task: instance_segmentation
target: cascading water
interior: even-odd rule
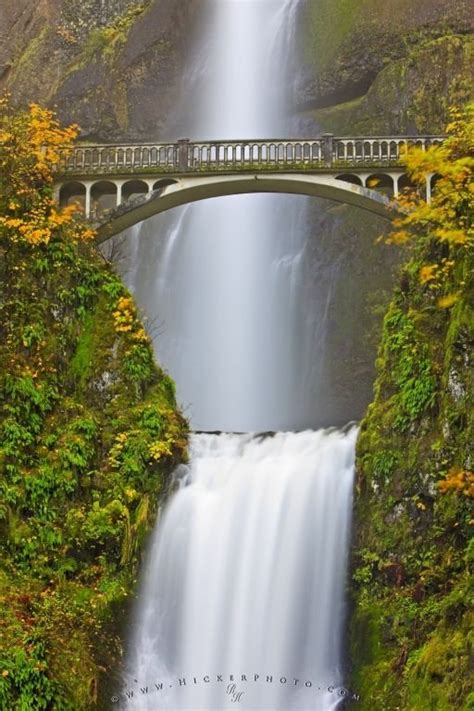
[[[337,707],[342,676],[340,660],[345,563],[350,522],[355,427],[346,433],[335,431],[283,433],[262,437],[250,435],[193,435],[190,470],[180,476],[181,487],[168,506],[153,541],[145,577],[139,621],[133,642],[133,662],[127,692],[133,691],[134,708],[146,711],[157,709],[218,710],[233,708],[236,694],[242,693],[238,706],[247,710],[331,709]]]
[[[253,195],[213,199],[175,212],[171,221],[162,215],[141,224],[129,277],[129,284],[148,317],[160,324],[156,347],[160,362],[170,371],[177,384],[178,395],[196,431],[273,431],[314,427],[314,400],[317,395],[321,345],[325,326],[323,299],[315,311],[305,305],[303,272],[306,240],[304,221],[307,198],[291,196]],[[270,137],[295,133],[289,113],[296,74],[294,62],[294,40],[298,0],[212,0],[208,5],[204,35],[190,58],[191,69],[184,81],[184,97],[178,114],[189,118],[179,123],[180,134],[199,139]]]
[[[342,682],[341,645],[344,575],[350,518],[355,429],[347,431],[281,432],[265,437],[250,434],[192,435],[190,469],[177,473],[178,489],[165,508],[151,544],[129,649],[124,705],[143,711],[226,709],[237,705],[247,711],[336,708],[340,699],[335,690]],[[194,429],[242,432],[300,430],[308,426],[308,415],[322,355],[315,345],[324,343],[326,297],[315,314],[307,314],[301,281],[305,251],[304,198],[251,195],[212,200],[177,211],[172,218],[156,217],[134,230],[135,244],[128,273],[129,283],[147,314],[158,323],[157,356],[171,370]],[[199,138],[247,138],[289,134],[290,124],[285,107],[290,103],[298,0],[209,0],[206,29],[186,80],[189,122],[180,125],[181,135]]]

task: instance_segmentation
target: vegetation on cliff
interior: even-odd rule
[[[474,494],[473,454],[474,430],[473,394],[474,390],[474,232],[472,226],[474,195],[472,186],[474,131],[473,111],[464,116],[456,111],[448,128],[449,137],[442,147],[410,153],[405,161],[414,181],[422,187],[426,171],[437,176],[436,189],[430,206],[413,194],[400,199],[407,215],[396,221],[392,239],[407,246],[409,253],[386,317],[378,360],[375,398],[361,426],[357,449],[356,535],[353,564],[354,608],[351,635],[354,686],[361,695],[361,708],[427,710],[473,709],[474,701],[472,690],[473,611],[472,570],[474,564],[472,501]]]
[[[420,134],[442,133],[450,105],[463,103],[472,99],[472,75],[474,68],[474,35],[466,36],[451,34],[440,38],[420,39],[419,43],[411,47],[407,55],[399,59],[388,62],[376,76],[367,92],[349,101],[344,101],[333,106],[312,111],[311,116],[326,130],[330,130],[337,135],[363,135]]]
[[[387,0],[383,3],[373,0],[309,0],[305,8],[305,55],[314,78],[313,97],[315,105],[325,106],[360,96],[366,92],[378,74],[386,67],[402,59],[413,59],[413,53],[429,41],[456,35],[465,36],[473,32],[472,13],[468,4],[463,0],[454,0],[447,6],[443,0],[426,0],[422,3],[415,4],[409,0]]]
[[[76,218],[73,207],[59,211],[52,201],[52,171],[58,147],[74,140],[76,127],[61,129],[50,112],[35,106],[16,116],[3,101],[0,123],[0,390],[0,625],[2,633],[0,656],[0,709],[84,709],[94,707],[100,694],[99,674],[113,675],[115,662],[120,659],[121,648],[117,633],[117,618],[134,584],[141,543],[154,522],[159,494],[165,488],[172,468],[186,457],[187,425],[176,407],[173,382],[154,363],[151,343],[139,319],[133,300],[93,244],[93,232]]]
[[[394,133],[437,133],[444,129],[448,106],[455,104],[460,105],[472,99],[472,74],[474,67],[472,11],[464,0],[455,0],[448,5],[440,0],[429,0],[416,4],[407,0],[388,0],[384,3],[367,0],[311,0],[306,5],[305,41],[306,73],[300,92],[300,100],[310,118],[319,126],[338,135],[390,135]]]

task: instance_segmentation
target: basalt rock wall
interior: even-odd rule
[[[200,3],[189,0],[149,0],[139,3],[130,0],[69,2],[65,0],[45,0],[37,4],[21,2],[0,7],[0,20],[2,27],[0,38],[0,87],[9,91],[18,106],[34,101],[56,107],[61,121],[78,123],[82,130],[82,138],[102,141],[125,140],[157,140],[163,137],[165,125],[180,89],[180,78],[189,41],[189,35],[200,9]]]

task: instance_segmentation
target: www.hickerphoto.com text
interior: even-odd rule
[[[329,693],[355,701],[360,699],[359,695],[342,686],[293,677],[266,675],[255,674],[249,675],[245,674],[237,675],[207,675],[199,677],[178,677],[164,681],[156,681],[146,684],[141,684],[136,680],[135,688],[127,688],[119,695],[112,696],[111,700],[115,703],[121,700],[131,700],[137,697],[162,691],[167,688],[191,687],[195,685],[216,683],[225,685],[232,684],[245,685],[251,683],[273,684],[288,685],[324,693]]]

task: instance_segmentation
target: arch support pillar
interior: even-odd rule
[[[398,183],[400,175],[396,174],[392,174],[393,183],[394,189],[394,196],[396,199],[399,195],[399,183]]]
[[[426,201],[429,205],[431,203],[432,195],[432,191],[431,182],[433,175],[432,173],[426,175]]]
[[[85,215],[86,219],[89,219],[91,215],[91,193],[92,183],[90,182],[86,182],[88,183],[85,183],[86,192],[85,197]]]
[[[122,202],[122,188],[124,181],[116,181],[117,192],[116,195],[116,202],[117,208]]]

